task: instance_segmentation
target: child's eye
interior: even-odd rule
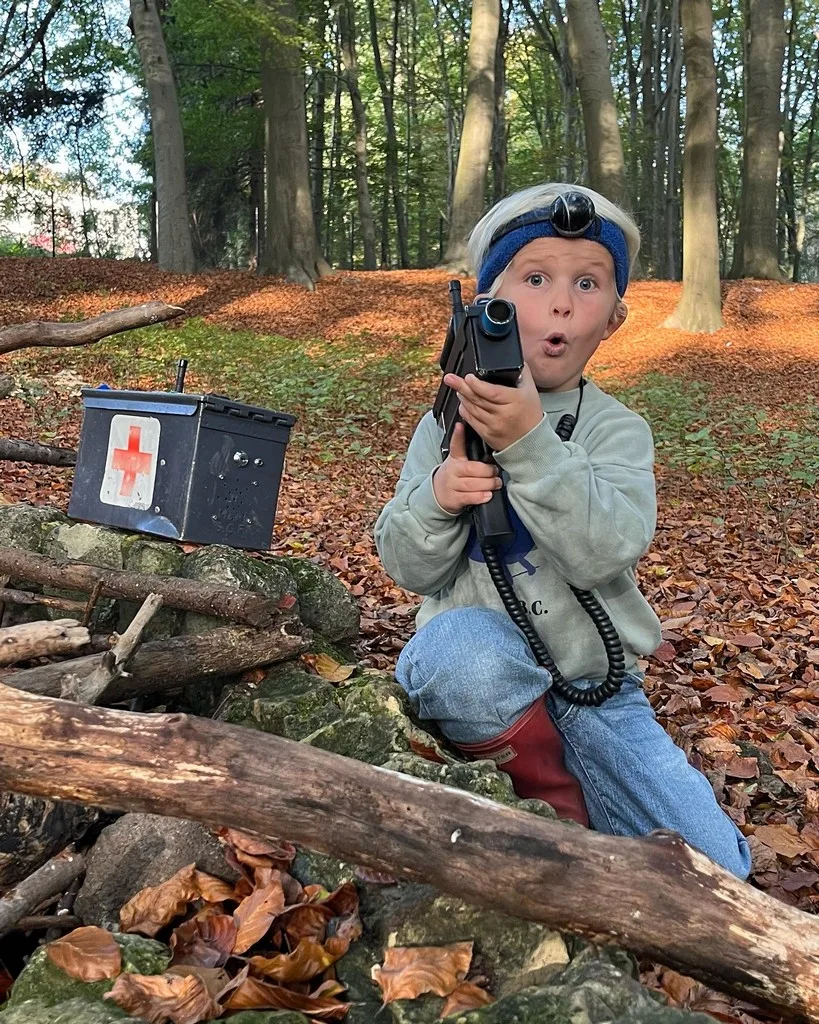
[[[526,279],[528,283],[535,287],[540,287],[544,283],[544,279],[543,275],[536,273],[532,273]]]
[[[577,283],[581,290],[586,291],[592,291],[596,286],[596,282],[593,278],[587,277],[582,279]]]

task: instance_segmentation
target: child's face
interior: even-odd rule
[[[611,254],[601,245],[591,240],[548,237],[534,240],[521,249],[507,268],[496,296],[515,303],[524,358],[539,389],[551,391],[570,390],[578,386],[585,366],[601,342],[611,336],[623,322],[626,312],[616,293],[614,263]]]

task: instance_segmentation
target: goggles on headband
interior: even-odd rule
[[[568,191],[559,195],[549,206],[530,211],[512,219],[498,228],[492,236],[478,275],[478,293],[488,291],[496,277],[505,269],[520,249],[531,241],[541,237],[585,238],[600,244],[608,250],[614,262],[616,287],[619,297],[624,295],[628,284],[630,265],[627,243],[622,230],[614,223],[597,215],[593,200],[583,192]]]

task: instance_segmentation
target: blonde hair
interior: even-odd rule
[[[473,271],[477,276],[489,249],[492,236],[500,228],[516,217],[534,210],[548,207],[559,195],[569,191],[581,192],[592,200],[597,214],[602,218],[616,224],[624,233],[629,255],[629,272],[633,269],[640,247],[640,231],[633,218],[621,208],[595,191],[580,185],[550,182],[543,183],[520,190],[502,199],[485,214],[472,230],[468,240],[468,251]],[[494,294],[500,286],[504,270],[492,282],[490,294]]]

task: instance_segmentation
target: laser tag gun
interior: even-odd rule
[[[482,299],[465,307],[462,301],[460,283],[454,279],[449,285],[452,313],[440,361],[441,371],[463,377],[471,373],[488,382],[511,387],[516,386],[524,364],[514,304],[499,298]],[[472,508],[478,539],[496,545],[510,541],[514,535],[510,525],[503,490],[495,491],[490,501]],[[442,382],[433,406],[433,413],[444,434],[441,450],[444,459],[448,456],[455,425],[460,421],[458,393]],[[472,427],[465,423],[467,455],[472,461],[492,462],[491,449]]]

